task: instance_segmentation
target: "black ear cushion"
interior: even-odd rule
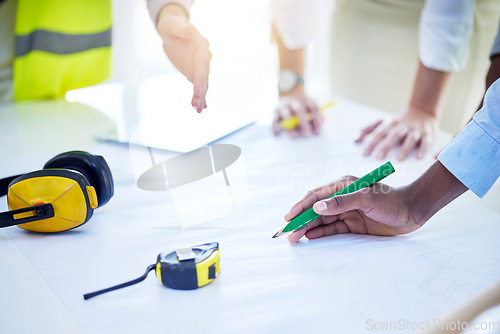
[[[16,175],[1,179],[0,180],[0,197],[6,195],[7,195],[9,185],[13,180],[22,175],[23,174],[18,174],[20,175]]]
[[[114,194],[114,186],[112,174],[108,165],[103,157],[98,155],[83,151],[72,151],[60,154],[51,159],[44,165],[44,169],[49,168],[62,168],[75,170],[83,174],[91,185],[95,188],[99,207],[105,205],[111,198]]]

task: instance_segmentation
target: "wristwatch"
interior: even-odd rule
[[[279,78],[278,87],[280,93],[285,93],[291,91],[295,86],[304,84],[304,79],[293,71],[288,69],[282,69],[280,72]]]

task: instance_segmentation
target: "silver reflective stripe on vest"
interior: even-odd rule
[[[96,34],[76,35],[65,34],[43,30],[37,30],[28,35],[16,36],[16,57],[20,57],[32,51],[37,50],[61,55],[75,53],[101,47],[107,47],[111,46],[111,28],[107,30]]]

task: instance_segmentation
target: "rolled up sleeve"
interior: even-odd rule
[[[270,4],[272,20],[286,48],[293,50],[305,47],[314,40],[319,27],[320,16],[318,12],[319,8],[318,2],[314,0],[271,0]]]
[[[190,9],[194,2],[194,0],[147,0],[147,7],[150,14],[151,18],[156,25],[158,15],[161,9],[166,5],[171,3],[175,3],[180,5],[185,9],[188,14],[190,10]]]
[[[419,54],[421,62],[427,67],[436,70],[446,72],[454,72],[462,70],[466,66],[469,56],[470,38],[472,34],[475,0],[427,0],[421,15],[419,29]]]
[[[468,188],[478,196],[483,197],[493,185],[500,175],[500,79],[493,83],[486,93],[483,108],[477,112],[473,119],[449,144],[438,157],[439,161],[458,179]]]

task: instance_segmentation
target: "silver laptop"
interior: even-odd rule
[[[116,123],[117,131],[113,133],[103,133],[98,139],[145,146],[179,152],[188,152],[216,141],[251,124],[260,118],[270,116],[277,102],[276,85],[276,75],[255,68],[243,67],[228,67],[211,70],[207,99],[207,108],[199,115],[191,105],[193,86],[184,76],[178,73],[155,77],[134,84],[111,83],[75,90],[67,93],[66,99],[71,102],[81,102],[102,111]]]

